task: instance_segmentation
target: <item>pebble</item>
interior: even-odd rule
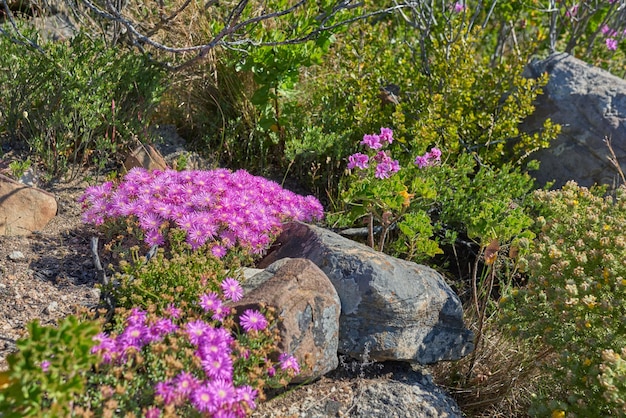
[[[17,261],[25,259],[25,257],[23,253],[19,251],[14,251],[9,254],[9,259],[13,261]]]
[[[44,309],[44,313],[48,315],[58,310],[58,303],[55,301],[53,301]]]

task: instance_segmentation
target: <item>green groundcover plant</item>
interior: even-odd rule
[[[528,283],[504,296],[500,303],[503,310],[501,325],[515,335],[544,344],[555,352],[552,360],[545,365],[549,371],[553,390],[538,394],[532,414],[538,416],[553,414],[570,417],[605,416],[620,416],[626,413],[624,360],[626,303],[626,242],[623,235],[623,226],[626,221],[626,187],[620,187],[614,196],[606,196],[604,188],[587,189],[570,182],[558,191],[536,191],[537,226],[541,231],[534,244],[519,262],[527,271]]]

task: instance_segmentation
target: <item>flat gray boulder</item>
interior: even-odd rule
[[[378,361],[392,360],[426,364],[462,358],[473,350],[473,334],[464,325],[460,300],[438,272],[428,267],[392,257],[340,236],[328,230],[298,222],[286,224],[275,244],[279,248],[272,252],[260,263],[259,267],[263,268],[282,258],[307,258],[317,265],[328,277],[337,291],[341,302],[341,314],[339,324],[339,351],[354,358]]]

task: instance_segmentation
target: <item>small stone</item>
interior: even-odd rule
[[[44,313],[48,315],[49,315],[52,313],[53,313],[58,310],[58,304],[56,301],[52,301],[44,310]]]
[[[90,290],[88,294],[93,298],[96,299],[100,299],[101,291],[99,288],[94,288]]]
[[[9,254],[9,259],[13,261],[17,261],[25,259],[25,257],[23,253],[19,251],[14,251]]]

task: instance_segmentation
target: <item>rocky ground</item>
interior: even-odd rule
[[[81,209],[77,199],[88,184],[80,178],[69,182],[59,182],[44,188],[56,195],[58,206],[58,214],[42,231],[26,236],[0,236],[0,370],[7,369],[6,356],[15,349],[15,341],[25,333],[27,323],[37,318],[42,324],[53,324],[57,320],[74,312],[76,306],[93,306],[99,301],[99,291],[94,287],[96,280],[90,249],[90,239],[96,231],[80,222]]]

